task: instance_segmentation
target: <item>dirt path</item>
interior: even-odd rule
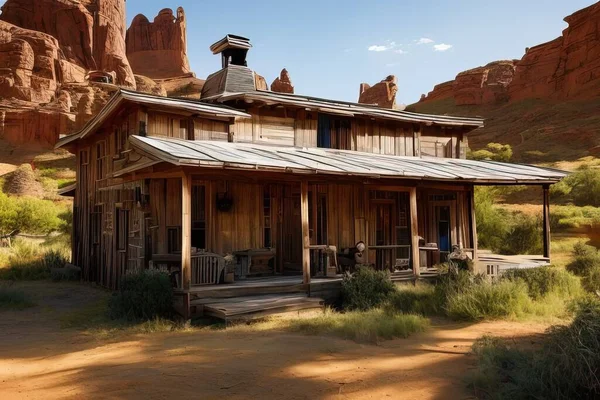
[[[261,332],[198,330],[188,332],[136,335],[101,340],[77,331],[61,329],[56,317],[66,309],[96,301],[103,293],[78,285],[72,287],[62,285],[39,290],[44,304],[25,311],[0,312],[0,399],[134,398],[147,399],[192,398],[217,399],[453,399],[471,398],[462,379],[473,363],[473,357],[467,354],[473,340],[485,334],[509,337],[529,337],[542,332],[546,326],[540,324],[500,322],[465,325],[434,324],[433,330],[404,340],[388,341],[379,346],[365,345],[329,337],[308,336],[278,332]]]

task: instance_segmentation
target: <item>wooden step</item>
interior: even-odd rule
[[[300,310],[323,308],[324,301],[319,298],[310,298],[305,295],[300,295],[292,294],[290,295],[270,295],[239,297],[227,299],[211,299],[207,298],[194,300],[191,305],[199,305],[203,306],[204,315],[211,316],[222,319],[226,321],[245,319],[245,320],[258,318],[270,315]]]

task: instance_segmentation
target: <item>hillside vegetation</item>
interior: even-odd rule
[[[574,161],[586,156],[593,155],[596,146],[600,145],[600,137],[596,134],[600,129],[600,99],[581,101],[558,102],[546,100],[528,100],[500,105],[472,105],[456,106],[453,98],[418,103],[408,106],[409,111],[426,113],[468,116],[479,116],[485,118],[485,126],[468,134],[470,149],[475,151],[483,148],[490,142],[510,144],[513,150],[513,161],[533,163],[552,163],[562,161]]]

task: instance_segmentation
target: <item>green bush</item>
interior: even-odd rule
[[[308,319],[295,319],[290,322],[289,329],[311,334],[333,334],[340,337],[360,342],[376,343],[381,340],[388,340],[396,338],[406,338],[414,333],[423,331],[429,327],[429,321],[421,316],[386,312],[380,309],[375,309],[367,311],[356,311],[341,313],[337,313],[327,310],[320,316]]]
[[[510,227],[502,239],[502,243],[499,248],[501,254],[515,255],[516,254],[542,254],[542,235],[541,222],[536,218],[525,215],[520,215]]]
[[[410,314],[433,315],[443,314],[442,306],[435,296],[435,286],[427,284],[420,284],[415,286],[404,285],[394,292],[390,297],[386,308],[396,311]]]
[[[529,296],[535,300],[539,300],[551,293],[557,294],[564,298],[572,298],[581,295],[581,285],[579,279],[564,269],[548,266],[550,267],[544,267],[525,269],[516,269],[505,271],[502,278],[510,281],[521,281],[525,283],[528,290]]]
[[[579,276],[585,276],[591,270],[600,266],[600,252],[595,247],[587,245],[583,242],[579,242],[574,246],[572,254],[573,258],[573,261],[567,265],[567,270]]]
[[[43,254],[42,259],[42,263],[46,268],[50,269],[60,268],[64,268],[69,261],[67,257],[61,252],[57,250],[51,250]]]
[[[586,275],[582,276],[582,285],[585,290],[592,293],[600,294],[600,266],[595,266],[595,267],[587,271]]]
[[[495,187],[475,187],[475,208],[477,225],[478,241],[480,247],[496,251],[502,246],[504,239],[508,232],[511,221],[511,215],[505,210],[496,205],[496,201],[498,193]]]
[[[359,267],[354,274],[345,276],[342,283],[342,295],[343,307],[348,310],[368,310],[380,306],[388,299],[389,295],[395,291],[395,287],[389,276],[389,272],[385,271],[376,271],[367,267]]]
[[[541,347],[533,350],[525,351],[513,348],[498,339],[484,338],[475,343],[473,349],[479,360],[478,368],[471,378],[471,387],[482,397],[505,399],[591,399],[600,397],[600,301],[596,298],[587,298],[578,304],[575,318],[569,326],[556,326],[549,329]]]
[[[172,286],[168,275],[162,272],[153,270],[143,270],[138,272],[128,273],[123,277],[119,290],[111,299],[109,303],[110,312],[112,319],[125,319],[129,321],[151,320],[157,318],[167,318],[172,316],[174,295]]]
[[[492,143],[488,143],[486,147],[482,149],[468,153],[468,158],[474,160],[487,160],[505,162],[509,162],[512,157],[513,153],[512,147],[508,144]]]
[[[563,188],[563,192],[568,191],[567,197],[577,205],[582,206],[589,205],[599,207],[600,205],[600,170],[595,168],[583,167],[583,168],[571,174],[563,180],[563,185],[569,187],[570,191]]]
[[[64,208],[51,201],[38,199],[31,197],[22,197],[10,196],[0,191],[0,234],[7,234],[16,230],[31,234],[46,234],[60,230],[65,223],[59,216],[64,212]]]
[[[0,309],[22,309],[31,307],[36,304],[32,301],[31,301],[24,291],[8,287],[0,286]]]
[[[528,295],[526,286],[523,282],[501,281],[497,283],[483,283],[474,285],[466,291],[449,297],[446,306],[446,313],[451,319],[474,321],[515,316],[520,316],[525,314],[530,305],[531,301]]]

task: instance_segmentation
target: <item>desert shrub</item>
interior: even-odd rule
[[[567,265],[567,270],[579,276],[585,276],[588,272],[596,267],[600,266],[600,253],[595,247],[587,245],[583,242],[579,242],[574,246],[572,254],[573,261]]]
[[[443,314],[442,306],[435,296],[435,286],[427,284],[420,284],[416,286],[403,285],[391,295],[385,308],[400,312],[413,314],[430,315]]]
[[[495,161],[508,162],[512,158],[513,152],[512,148],[509,144],[492,143],[488,143],[486,147],[482,149],[475,151],[469,152],[468,157],[469,159],[478,160],[490,160]]]
[[[599,207],[600,205],[600,170],[595,168],[584,167],[570,175],[563,180],[563,186],[569,187],[570,190],[562,188],[562,192],[568,192],[566,195],[577,205],[582,206],[589,205]]]
[[[343,307],[348,310],[368,310],[380,306],[388,299],[389,295],[395,291],[395,287],[389,276],[389,272],[385,271],[376,271],[367,267],[359,267],[354,274],[345,276],[342,283],[342,295]]]
[[[582,276],[581,281],[583,288],[587,291],[593,293],[600,294],[600,264],[588,270],[584,276]]]
[[[445,307],[447,315],[452,319],[474,321],[486,319],[494,319],[515,316],[520,316],[525,314],[531,302],[527,292],[527,287],[523,282],[501,281],[496,283],[491,283],[483,282],[472,286],[466,291],[449,296]]]
[[[0,286],[0,309],[22,309],[34,306],[35,304],[26,294],[23,290],[8,287]]]
[[[289,322],[289,329],[310,334],[332,334],[343,338],[361,342],[375,343],[381,340],[388,340],[396,338],[405,338],[414,333],[421,332],[428,328],[430,322],[422,316],[397,313],[390,313],[377,308],[367,311],[357,311],[338,313],[328,310],[318,317],[305,319],[294,319]]]
[[[542,233],[540,221],[536,218],[525,215],[520,215],[510,227],[503,238],[502,243],[499,248],[500,252],[503,254],[540,254],[542,251]]]
[[[163,318],[172,316],[173,298],[173,289],[168,275],[162,272],[153,270],[143,270],[138,272],[128,273],[123,277],[119,290],[110,300],[109,305],[111,317],[114,319],[125,319],[130,321],[149,320],[157,318]]]
[[[499,339],[483,338],[476,342],[473,349],[479,360],[478,368],[471,378],[471,385],[478,395],[502,399],[590,399],[600,397],[600,301],[596,298],[586,298],[577,305],[575,318],[571,324],[566,326],[555,326],[549,329],[541,347],[526,351],[508,345]]]
[[[15,231],[19,231],[31,234],[45,234],[59,230],[65,222],[58,216],[64,212],[64,208],[51,201],[43,200],[31,197],[22,197],[10,196],[0,192],[0,234]]]
[[[51,269],[60,268],[64,268],[69,261],[67,257],[61,252],[57,250],[50,250],[42,255],[42,263],[46,268]]]
[[[497,190],[493,187],[475,187],[475,208],[477,225],[478,241],[480,247],[494,250],[499,249],[502,245],[504,238],[508,232],[511,215],[505,210],[497,206],[495,202],[498,195]]]
[[[535,300],[540,300],[550,293],[554,293],[564,298],[572,298],[581,295],[581,284],[579,279],[564,269],[548,266],[550,267],[544,267],[525,269],[515,269],[506,271],[501,278],[510,281],[521,281],[525,283],[527,287],[529,296]]]

